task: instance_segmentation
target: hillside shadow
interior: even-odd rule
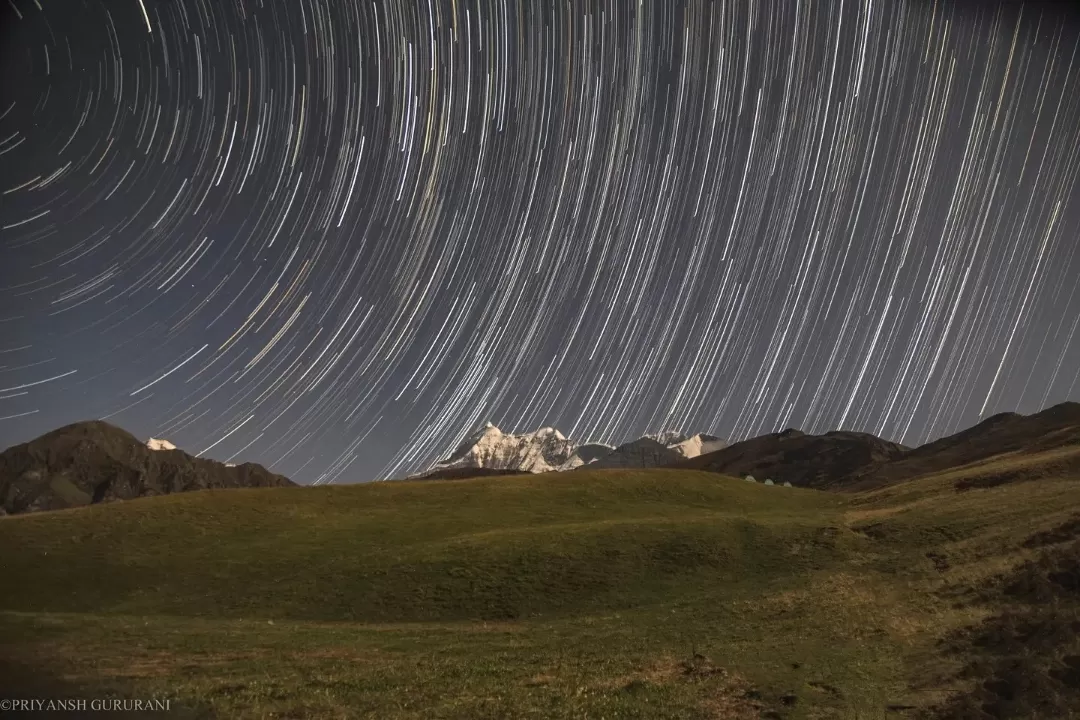
[[[1007,718],[1075,718],[1075,711],[1080,705],[1080,538],[1067,545],[1055,545],[1063,540],[1076,537],[1075,521],[1071,520],[1051,532],[1036,533],[1026,542],[1027,546],[1050,546],[1036,559],[999,578],[995,586],[981,590],[983,598],[1002,608],[979,625],[958,632],[944,641],[949,651],[966,658],[968,662],[958,676],[970,687],[923,716],[943,720],[1003,720]]]

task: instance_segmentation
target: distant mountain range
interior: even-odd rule
[[[448,456],[412,479],[458,479],[483,476],[620,468],[677,468],[772,480],[774,484],[843,492],[875,489],[952,468],[966,468],[964,481],[958,481],[957,490],[1080,472],[1080,455],[1070,450],[1080,445],[1080,403],[1066,402],[1029,416],[1003,412],[961,432],[912,449],[865,433],[836,431],[814,436],[792,429],[731,444],[713,435],[672,432],[648,435],[615,447],[599,443],[578,444],[550,426],[525,434],[504,433],[489,422],[471,434]],[[154,437],[144,443],[126,431],[100,420],[72,424],[0,453],[0,515],[67,508],[146,496],[215,488],[291,486],[291,481],[251,462],[237,466],[191,456],[168,441]],[[981,464],[1011,456],[1019,457],[1062,448],[1042,464],[1018,463],[1020,469],[1003,473],[999,467],[981,477],[977,471]]]
[[[449,455],[418,476],[425,478],[459,477],[466,469],[481,469],[489,471],[537,473],[572,470],[580,467],[601,468],[658,467],[726,447],[726,442],[714,436],[705,434],[689,436],[676,432],[668,432],[644,437],[616,447],[600,443],[578,444],[553,427],[542,427],[531,433],[508,434],[489,422],[470,435]]]
[[[1080,445],[1080,403],[1065,402],[1031,415],[1004,413],[992,416],[968,429],[915,448],[910,448],[883,440],[870,434],[838,431],[815,436],[793,430],[756,437],[721,450],[677,463],[675,467],[704,470],[739,476],[769,477],[777,483],[790,482],[795,486],[826,490],[855,492],[892,485],[921,476],[953,468],[974,468],[992,458],[999,459],[1011,453],[1029,454],[1051,449]],[[1080,471],[1075,454],[1067,454],[1062,461],[1068,466],[1043,467],[1038,473],[1048,474]],[[1006,477],[996,470],[985,482],[999,482]],[[1014,476],[1009,481],[1028,479]],[[1023,473],[1037,472],[1027,467]]]
[[[194,490],[221,488],[290,486],[292,482],[284,477],[270,472],[260,465],[250,463],[234,466],[189,455],[165,440],[151,439],[145,444],[126,431],[103,421],[88,421],[65,426],[29,442],[9,448],[0,454],[0,514],[13,514],[41,510],[54,510],[146,496]]]
[[[1012,413],[997,414],[968,429],[913,449],[866,433],[840,431],[813,436],[794,429],[760,436],[730,445],[715,436],[704,434],[689,436],[673,432],[647,436],[616,447],[593,443],[577,445],[557,430],[547,427],[523,435],[505,434],[489,423],[465,440],[453,453],[417,477],[428,478],[469,477],[469,469],[482,470],[483,475],[570,470],[585,467],[590,469],[663,467],[702,470],[731,475],[773,480],[773,484],[837,491],[857,491],[886,486],[949,468],[973,465],[1007,453],[1031,452],[1080,443],[1080,403],[1065,402],[1029,416]],[[1057,471],[1079,468],[1053,468]]]

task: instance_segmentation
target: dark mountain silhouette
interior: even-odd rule
[[[652,438],[644,437],[617,447],[613,450],[590,463],[580,467],[591,470],[610,468],[647,468],[664,466],[676,463],[684,458],[680,453]]]
[[[140,497],[214,488],[293,486],[291,481],[251,462],[232,467],[212,460],[194,457],[180,450],[152,450],[127,431],[102,421],[85,421],[62,427],[27,443],[11,447],[0,454],[0,510],[6,514],[59,509]]]
[[[820,435],[808,435],[792,428],[781,433],[768,434],[735,444],[721,450],[676,463],[676,467],[711,471],[737,476],[752,475],[759,479],[771,479],[777,484],[788,482],[795,486],[822,489],[834,489],[860,472],[899,458],[909,449],[865,433],[835,431]]]
[[[1070,445],[1080,445],[1080,403],[1066,402],[1028,416],[1012,413],[995,415],[968,429],[913,449],[864,433],[837,431],[819,435],[808,435],[793,429],[740,442],[718,451],[672,464],[673,467],[704,470],[739,476],[750,474],[760,479],[771,478],[778,484],[787,481],[796,486],[830,490],[857,491],[886,486],[924,475],[982,462],[1007,453],[1035,453]],[[995,469],[987,483],[1008,482],[1023,479]],[[1028,466],[1023,472],[1042,472]]]
[[[851,485],[853,490],[889,485],[923,475],[983,462],[1008,453],[1033,454],[1080,444],[1080,403],[1065,402],[1031,415],[1004,413],[992,416],[973,427],[915,448],[896,461],[875,469],[873,475]],[[1021,469],[1004,473],[996,469],[982,481],[977,478],[968,480],[974,487],[1026,479],[1050,471],[1065,471],[1065,467],[1047,467],[1045,462],[1037,466],[1028,465]],[[1067,464],[1076,464],[1074,455],[1063,460]]]

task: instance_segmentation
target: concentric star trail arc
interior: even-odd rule
[[[837,0],[833,2],[382,0],[14,1],[5,10],[0,108],[0,387],[0,445],[14,444],[78,419],[98,418],[223,459],[259,462],[302,483],[396,478],[425,468],[486,419],[511,432],[552,425],[576,439],[615,443],[660,430],[708,431],[733,441],[795,425],[808,432],[854,428],[914,446],[1004,410],[1032,411],[1078,394],[1080,292],[1080,20],[1062,3]]]

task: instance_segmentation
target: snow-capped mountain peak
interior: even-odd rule
[[[714,436],[701,433],[690,435],[676,431],[668,431],[643,437],[616,447],[601,443],[586,443],[579,445],[552,426],[543,426],[531,432],[516,434],[503,432],[491,422],[487,422],[465,438],[452,453],[428,469],[425,473],[464,468],[481,468],[497,470],[516,470],[536,473],[570,470],[595,463],[597,467],[647,467],[668,464],[726,447],[726,443]]]
[[[157,451],[166,450],[177,450],[176,446],[167,440],[155,438],[150,438],[145,445],[151,450]]]
[[[473,435],[475,437],[496,436],[500,436],[503,434],[500,429],[489,421],[485,423],[483,427],[479,428]]]
[[[559,440],[566,440],[565,436],[558,430],[552,427],[541,427],[534,432],[531,436],[538,437],[553,437]]]
[[[665,431],[657,434],[644,435],[644,438],[650,439],[669,447],[685,441],[690,437],[679,431]]]
[[[577,447],[555,428],[544,426],[533,432],[519,435],[504,433],[489,421],[477,432],[465,439],[452,454],[432,467],[433,471],[455,468],[482,468],[523,470],[531,472],[545,472],[559,468],[570,456]]]

